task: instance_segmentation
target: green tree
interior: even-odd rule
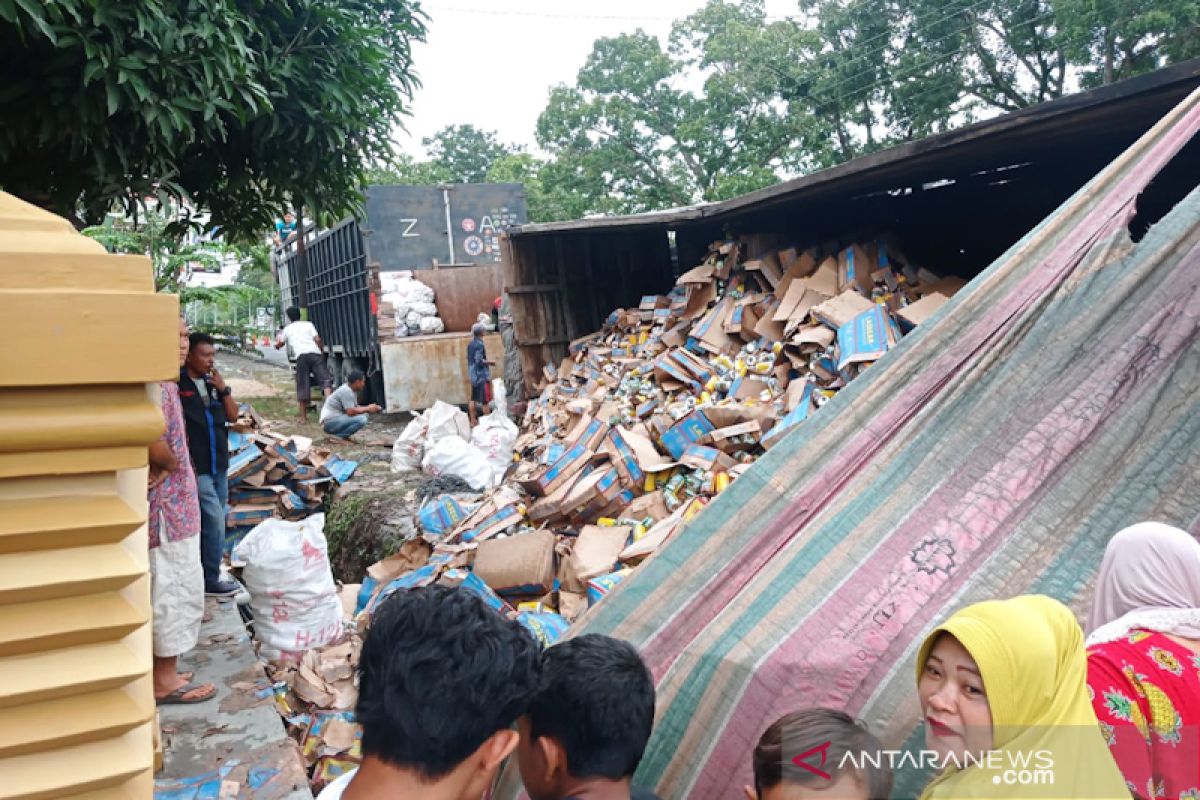
[[[494,132],[482,130],[469,124],[448,126],[422,141],[430,160],[437,170],[451,183],[478,183],[486,181],[488,171],[497,160],[518,151],[518,148],[501,143]]]
[[[365,178],[366,185],[434,185],[449,182],[447,173],[431,161],[420,161],[407,154],[402,153],[397,155],[386,164],[373,166],[367,170]]]
[[[586,213],[586,207],[578,203],[579,196],[569,191],[569,182],[559,180],[555,172],[555,165],[524,152],[506,154],[494,161],[488,171],[486,178],[490,183],[522,183],[525,191],[529,221],[537,223],[574,219]]]
[[[599,40],[573,86],[555,86],[537,125],[538,144],[555,158],[539,171],[542,185],[570,202],[558,205],[572,214],[633,212],[731,196],[792,176],[827,167],[892,144],[946,131],[986,115],[1020,109],[1073,91],[1115,81],[1200,54],[1200,0],[799,0],[795,19],[768,20],[762,0],[709,0],[703,8],[674,25],[668,51],[644,32]]]
[[[415,0],[192,0],[186,4],[169,0],[0,0],[0,182],[6,190],[71,218],[96,223],[115,201],[135,215],[146,197],[190,199],[192,207],[206,208],[227,235],[251,237],[270,226],[273,215],[292,203],[331,215],[347,214],[357,206],[367,164],[388,158],[392,127],[407,110],[415,82],[411,46],[425,36],[424,18]]]

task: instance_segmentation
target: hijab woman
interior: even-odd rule
[[[964,798],[1129,798],[1129,792],[1105,744],[1087,694],[1085,653],[1082,630],[1067,607],[1045,596],[1023,596],[1008,600],[981,602],[958,611],[929,635],[919,651],[917,666],[918,693],[926,728],[926,749],[936,752],[942,771],[925,790],[921,800],[954,800]]]
[[[1200,544],[1189,533],[1160,523],[1148,522],[1123,529],[1108,544],[1098,578],[1088,640],[1088,679],[1093,705],[1106,739],[1132,793],[1139,798],[1200,798]]]

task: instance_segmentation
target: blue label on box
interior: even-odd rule
[[[475,540],[482,532],[495,525],[505,521],[511,517],[511,524],[515,524],[520,518],[520,513],[514,506],[506,506],[482,520],[477,526],[463,533],[459,539],[464,543],[469,543]]]
[[[508,606],[484,581],[472,572],[468,572],[459,587],[474,594],[482,599],[487,606],[498,612],[502,611]],[[447,577],[457,577],[457,573],[466,571],[455,569],[446,572]]]
[[[870,310],[858,315],[855,319],[839,328],[837,334],[837,339],[839,354],[838,371],[852,363],[875,360],[888,350],[887,325],[882,307],[876,305]]]
[[[426,532],[439,536],[448,533],[465,517],[464,511],[457,501],[450,495],[442,495],[427,502],[419,511],[419,520],[422,527]]]
[[[587,450],[582,444],[577,444],[569,449],[564,455],[552,464],[536,482],[540,486],[544,488],[561,476],[568,466],[586,454]]]
[[[855,283],[855,268],[854,249],[852,247],[847,249],[847,283]]]
[[[618,431],[612,431],[608,438],[616,450],[621,461],[630,475],[631,480],[640,485],[644,482],[645,475],[637,463],[635,455],[625,442]]]
[[[588,581],[587,588],[587,595],[589,607],[597,603],[625,579],[626,573],[618,571],[609,574],[603,575]]]
[[[712,377],[712,371],[698,364],[693,360],[681,355],[677,352],[672,352],[668,357],[676,363],[690,374],[696,374],[693,370],[699,370],[698,377],[700,382],[705,383]]]
[[[518,623],[525,628],[545,647],[555,644],[568,630],[569,624],[565,618],[556,613],[550,612],[520,612],[517,617]]]
[[[700,411],[693,411],[664,434],[662,438],[663,443],[675,460],[679,459],[689,445],[698,442],[701,438],[715,429],[711,422]]]
[[[368,605],[368,609],[372,611],[384,600],[393,593],[400,590],[416,588],[429,585],[438,577],[438,566],[428,564],[422,567],[399,576],[387,584]]]
[[[333,455],[325,464],[324,467],[338,483],[345,484],[357,469],[358,463],[354,461],[343,459]]]
[[[781,420],[777,426],[780,430],[784,430],[799,423],[806,419],[812,407],[812,397],[814,390],[814,384],[808,383],[805,388],[798,405]]]

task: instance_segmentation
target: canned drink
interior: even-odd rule
[[[728,473],[722,472],[717,475],[715,479],[714,486],[716,493],[719,494],[725,490],[731,484],[731,479]]]

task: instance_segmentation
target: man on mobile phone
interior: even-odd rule
[[[188,355],[179,377],[179,395],[184,414],[189,453],[195,470],[201,511],[200,548],[206,594],[212,596],[232,596],[240,589],[236,582],[222,579],[220,569],[224,553],[225,527],[228,499],[227,471],[229,462],[227,421],[237,419],[238,407],[229,388],[215,366],[215,344],[212,336],[198,332],[190,334]]]

